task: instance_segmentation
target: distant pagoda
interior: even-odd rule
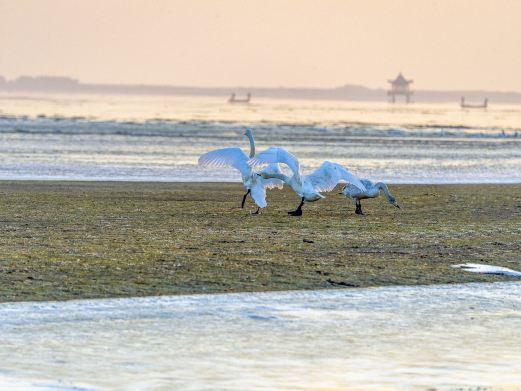
[[[387,80],[391,84],[391,88],[387,93],[391,98],[391,102],[395,104],[396,96],[400,95],[405,96],[406,103],[410,103],[410,98],[413,93],[409,88],[409,84],[413,83],[413,80],[409,80],[405,79],[401,72],[394,80]]]

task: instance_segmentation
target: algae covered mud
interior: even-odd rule
[[[355,216],[353,203],[332,191],[326,199],[305,206],[304,216],[297,218],[287,216],[286,212],[296,206],[298,199],[289,189],[268,192],[268,207],[261,215],[253,216],[238,207],[244,191],[240,184],[96,182],[5,182],[0,182],[0,301],[48,300],[199,293],[308,289],[473,282],[510,281],[513,277],[475,274],[452,268],[452,264],[471,263],[491,264],[521,270],[521,185],[391,185],[391,190],[403,209],[399,210],[387,204],[383,198],[363,201],[365,216]],[[247,206],[255,209],[249,200]]]
[[[20,390],[149,390],[301,390],[442,391],[519,391],[521,387],[521,283],[505,283],[410,286],[333,290],[157,297],[50,302],[8,303],[0,304],[0,388]]]

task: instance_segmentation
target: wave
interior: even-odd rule
[[[493,139],[521,139],[521,129],[479,128],[456,125],[422,125],[402,127],[365,124],[335,124],[331,125],[296,123],[292,124],[282,123],[265,123],[267,122],[245,124],[229,121],[205,121],[201,120],[181,121],[157,118],[139,121],[100,120],[78,116],[71,117],[55,116],[48,116],[41,114],[35,117],[4,115],[0,115],[0,133],[52,134],[65,135],[86,134],[95,135],[116,135],[134,137],[174,137],[197,136],[225,137],[242,132],[245,126],[253,127],[259,136],[272,136],[294,138],[301,137],[305,134],[306,138],[317,136],[325,140],[332,137],[368,137],[379,138],[399,137],[432,138],[470,138]]]
[[[243,135],[245,126],[253,127],[259,150],[273,144],[285,147],[300,158],[303,170],[307,171],[319,166],[324,159],[331,160],[348,167],[362,177],[399,183],[520,183],[521,131],[514,130],[475,128],[465,126],[441,125],[400,126],[351,123],[324,124],[320,123],[277,123],[259,122],[246,124],[232,121],[178,120],[151,118],[142,121],[126,120],[103,120],[79,116],[0,116],[0,179],[51,179],[76,180],[231,181],[239,179],[235,170],[202,170],[197,165],[198,156],[209,150],[230,146],[247,147],[247,140]]]

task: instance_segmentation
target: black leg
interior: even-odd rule
[[[245,200],[246,202],[246,197],[250,194],[251,190],[249,188],[247,192],[243,197],[241,205],[241,208],[244,208]]]
[[[301,202],[297,208],[296,210],[288,212],[289,215],[294,216],[302,216],[302,207],[304,203],[304,197],[302,197]]]
[[[359,215],[363,215],[361,204],[360,200],[358,199],[357,198],[356,204],[356,208],[355,213]]]
[[[251,214],[255,215],[260,214],[260,207],[258,207],[256,211],[251,213]]]

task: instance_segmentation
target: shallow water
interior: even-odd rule
[[[54,302],[0,304],[0,388],[23,383],[25,389],[45,389],[55,386],[59,389],[162,390],[420,390],[476,390],[481,388],[521,390],[521,283],[495,283],[292,292],[232,294]]]
[[[242,134],[245,126],[254,127],[258,150],[273,145],[283,146],[300,158],[306,173],[324,160],[332,160],[344,165],[359,176],[398,183],[520,183],[521,176],[521,106],[493,105],[487,110],[461,111],[457,104],[427,104],[395,105],[368,102],[300,101],[259,99],[246,106],[226,104],[226,98],[95,95],[26,95],[0,94],[0,179],[126,180],[175,181],[236,181],[240,179],[237,171],[200,169],[197,165],[197,156],[212,149],[233,146],[248,148],[247,140]]]

